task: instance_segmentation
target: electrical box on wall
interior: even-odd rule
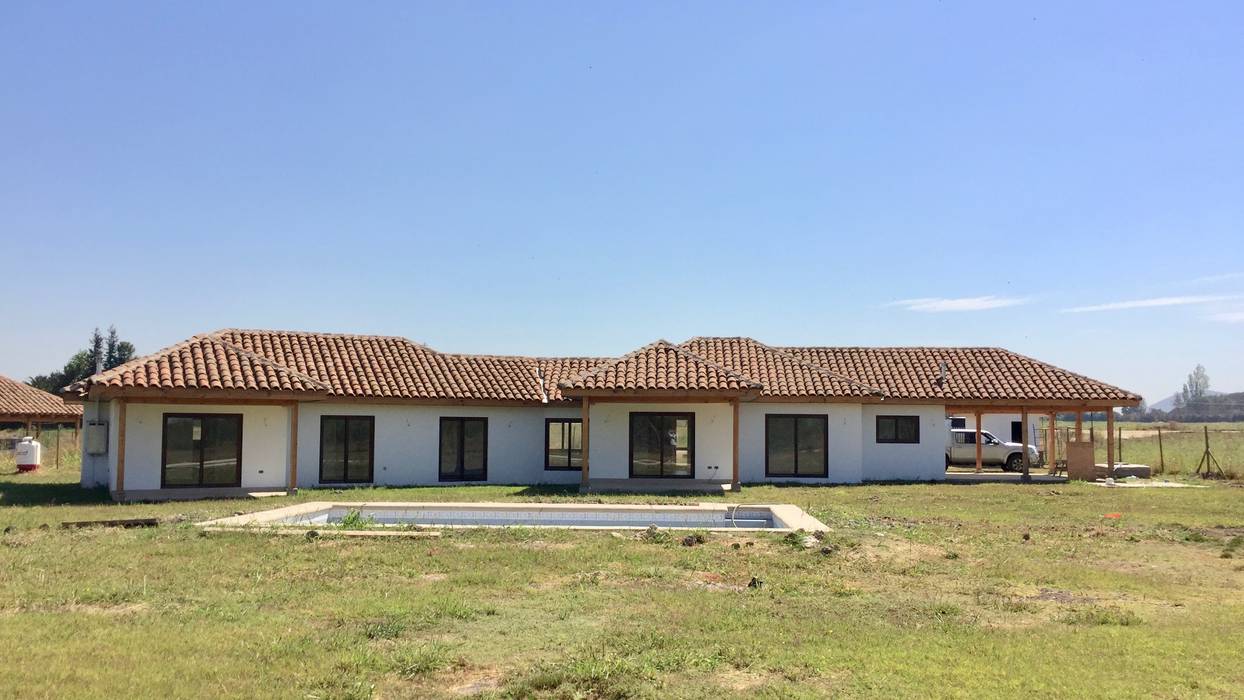
[[[102,455],[107,454],[108,448],[108,438],[109,434],[107,421],[87,421],[84,427],[84,446],[86,454],[91,455]]]

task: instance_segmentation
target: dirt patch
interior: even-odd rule
[[[714,572],[696,572],[686,581],[687,587],[695,589],[740,592],[747,590],[746,584],[739,584],[731,583],[723,576]]]
[[[847,548],[844,556],[848,561],[887,565],[906,568],[923,562],[944,559],[946,555],[945,549],[911,541],[900,538],[894,538],[880,541],[862,543],[858,546]]]
[[[465,696],[472,696],[497,690],[501,686],[502,674],[490,669],[471,669],[450,680],[453,685],[449,685],[449,692],[454,695]]]
[[[65,613],[98,616],[126,616],[145,612],[148,608],[147,603],[96,604],[76,603],[70,603],[59,605],[42,605],[38,604],[0,609],[0,614],[13,614],[37,612],[50,613]]]
[[[426,582],[439,582],[447,580],[447,575],[442,573],[428,573],[420,576],[419,579]]]
[[[715,679],[720,687],[727,689],[736,693],[741,693],[759,688],[769,680],[766,676],[753,672],[736,669],[729,669],[715,675]]]
[[[1047,588],[1041,588],[1037,594],[1029,597],[1030,599],[1065,604],[1082,604],[1095,603],[1097,599],[1090,596],[1079,595],[1063,590]]]

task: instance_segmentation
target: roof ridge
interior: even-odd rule
[[[641,354],[657,347],[665,347],[679,354],[718,370],[752,388],[763,388],[763,384],[726,367],[661,338],[617,358],[611,358],[574,376],[558,382],[559,388],[573,388],[573,382],[586,380],[590,377],[601,375],[611,366]]]
[[[874,386],[860,380],[841,374],[807,361],[783,350],[766,344],[753,338],[743,338],[765,349],[789,359],[800,365],[821,373],[826,376],[838,379],[863,388],[874,394],[885,396],[889,394],[887,389]]]
[[[325,391],[331,391],[331,386],[310,376],[258,354],[227,341],[222,338],[213,336],[207,339],[211,342],[216,343],[231,351],[264,365],[286,373],[298,378]]]
[[[392,340],[401,341],[424,348],[433,352],[439,352],[425,343],[418,341],[412,340],[404,336],[358,333],[309,331],[297,330],[247,328],[227,327],[202,335],[218,336],[224,333],[234,332],[239,333],[274,334],[301,336],[349,338],[379,340]]]

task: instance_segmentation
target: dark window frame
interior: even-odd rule
[[[765,414],[765,478],[828,478],[828,414]],[[770,474],[770,453],[769,436],[770,422],[772,418],[784,419],[788,418],[795,419],[795,433],[793,442],[795,455],[793,462],[795,473],[791,474]],[[798,456],[799,448],[798,437],[799,431],[797,422],[801,419],[811,419],[819,421],[823,426],[823,437],[822,444],[823,463],[820,474],[799,474]]]
[[[201,488],[241,488],[244,429],[243,413],[196,413],[174,412],[162,414],[162,433],[160,483],[160,489]],[[206,417],[221,418],[235,418],[238,424],[237,461],[234,481],[230,484],[215,484],[203,485],[204,457],[200,447],[199,464],[199,484],[166,484],[168,432],[168,419],[170,418],[193,418],[201,420]],[[200,442],[205,439],[201,435]]]
[[[966,429],[966,417],[956,417],[950,417],[951,423],[951,429]]]
[[[655,411],[653,412],[630,412],[628,420],[628,478],[661,479],[694,479],[696,474],[695,423],[695,412],[677,412]],[[644,475],[636,476],[634,458],[634,435],[633,422],[637,416],[656,416],[680,418],[688,418],[688,448],[690,467],[690,474],[686,476],[661,474],[656,476],[650,475]],[[661,472],[666,471],[663,452],[660,467]]]
[[[321,415],[319,451],[319,484],[367,484],[374,483],[375,451],[375,417],[368,415]],[[339,480],[325,480],[324,475],[324,437],[325,425],[327,420],[345,420],[343,454],[343,478]],[[353,480],[348,478],[349,443],[349,422],[354,421],[364,421],[369,421],[368,455],[369,459],[367,479],[363,480]]]
[[[565,471],[582,472],[582,466],[577,467],[569,465],[575,450],[569,446],[569,432],[563,427],[563,447],[567,452],[567,466],[551,466],[550,461],[549,434],[549,426],[554,423],[559,423],[567,425],[578,424],[582,431],[582,418],[546,418],[544,433],[544,470],[549,471]],[[582,460],[582,446],[578,450]]]
[[[920,416],[916,415],[877,415],[876,418],[874,438],[877,444],[920,444]],[[899,421],[912,421],[914,424],[914,440],[904,440],[898,438],[899,432],[898,427]],[[881,439],[880,425],[882,420],[894,420],[895,424],[894,439]]]
[[[488,417],[458,416],[441,416],[438,425],[438,445],[437,458],[438,482],[469,482],[488,481]],[[465,421],[482,421],[484,426],[482,452],[483,450],[483,469],[481,478],[465,478],[465,442],[466,436]],[[457,462],[457,476],[446,476],[441,470],[440,460],[443,448],[444,430],[444,424],[451,421],[459,423]]]

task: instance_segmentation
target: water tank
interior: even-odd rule
[[[18,443],[15,448],[15,454],[17,467],[19,471],[26,472],[36,470],[40,465],[41,461],[42,445],[31,437],[24,437]]]

